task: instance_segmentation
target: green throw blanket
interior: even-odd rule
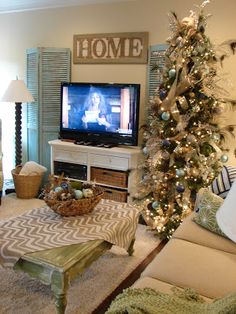
[[[176,288],[173,295],[158,292],[150,288],[139,289],[129,288],[123,291],[111,304],[106,314],[178,314],[236,314],[236,293],[227,296],[221,299],[216,300],[211,303],[207,303],[200,297],[197,294],[193,289],[186,289],[181,291]]]

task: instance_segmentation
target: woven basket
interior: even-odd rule
[[[94,208],[98,203],[101,199],[103,195],[103,189],[100,187],[91,187],[94,193],[94,196],[90,198],[74,199],[72,199],[64,201],[52,199],[48,199],[46,196],[44,199],[47,205],[54,211],[62,216],[75,216],[87,214],[93,211]]]
[[[43,176],[43,174],[25,175],[19,175],[20,169],[21,171],[22,166],[18,165],[16,168],[11,171],[14,183],[16,194],[18,198],[24,199],[28,199],[37,197],[41,184]]]

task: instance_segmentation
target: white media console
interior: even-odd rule
[[[97,184],[103,186],[105,191],[104,197],[107,198],[118,201],[128,202],[132,201],[132,197],[137,191],[137,186],[141,178],[141,170],[139,167],[142,161],[143,155],[140,147],[134,147],[130,146],[126,147],[116,147],[108,148],[92,146],[77,145],[72,142],[58,140],[48,141],[51,148],[51,170],[52,174],[58,175],[62,173],[67,177],[74,180],[85,181],[93,181]]]

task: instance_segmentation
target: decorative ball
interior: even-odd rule
[[[179,44],[181,43],[183,38],[180,36],[178,38],[177,36],[176,43]]]
[[[188,143],[192,143],[196,142],[196,137],[194,135],[190,134],[186,137],[188,138],[186,138]]]
[[[220,134],[218,133],[213,133],[212,136],[213,141],[215,142],[219,142],[220,140]]]
[[[64,201],[68,200],[72,198],[72,195],[69,193],[63,193],[60,195],[60,199],[63,201]]]
[[[154,201],[152,204],[152,208],[155,209],[157,209],[159,206],[159,202],[158,201]]]
[[[93,190],[88,188],[87,189],[83,189],[82,191],[85,198],[91,198],[93,195]]]
[[[178,168],[180,169],[176,169],[176,176],[179,177],[183,177],[185,174],[185,170],[182,168]]]
[[[75,197],[76,199],[80,199],[83,198],[83,192],[80,190],[75,190],[74,193],[75,193]]]
[[[161,89],[159,92],[160,99],[162,100],[166,97],[167,93],[165,90]]]
[[[165,151],[164,150],[161,154],[162,159],[167,160],[171,157],[170,156],[169,152]]]
[[[62,182],[61,185],[62,190],[63,189],[67,189],[68,187],[68,183],[66,182]]]
[[[148,151],[146,146],[145,148],[144,146],[143,151],[143,153],[146,155]]]
[[[179,193],[183,193],[185,190],[185,188],[183,184],[178,184],[176,187],[176,191]]]
[[[62,191],[63,189],[63,188],[59,186],[60,187],[57,187],[53,190],[57,193],[58,193]]]
[[[221,162],[225,163],[226,162],[228,161],[228,156],[225,154],[220,157]]]
[[[164,147],[168,148],[171,144],[171,142],[169,140],[166,139],[162,140],[161,145],[163,147]]]
[[[176,75],[176,70],[174,69],[170,69],[169,72],[169,76],[170,78],[174,78]]]
[[[199,174],[199,169],[195,168],[190,168],[189,173],[191,175],[195,177],[197,177]]]
[[[170,119],[170,114],[167,110],[165,113],[164,111],[161,115],[162,120],[167,121]]]

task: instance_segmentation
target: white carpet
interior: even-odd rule
[[[139,225],[136,235],[135,250],[133,256],[129,257],[125,251],[115,246],[96,261],[82,274],[77,277],[72,283],[67,295],[68,306],[67,304],[66,314],[91,314],[96,307],[133,271],[160,242],[157,238],[147,231],[145,226]],[[0,314],[30,314],[34,313],[41,314],[51,314],[55,313],[54,300],[51,292],[50,287],[46,286],[22,273],[16,273],[12,270],[6,269],[0,269]],[[15,194],[11,194],[2,198],[2,205],[0,208],[0,220],[20,214],[28,209],[41,206],[44,202],[36,199],[32,200],[24,200],[16,199]]]

